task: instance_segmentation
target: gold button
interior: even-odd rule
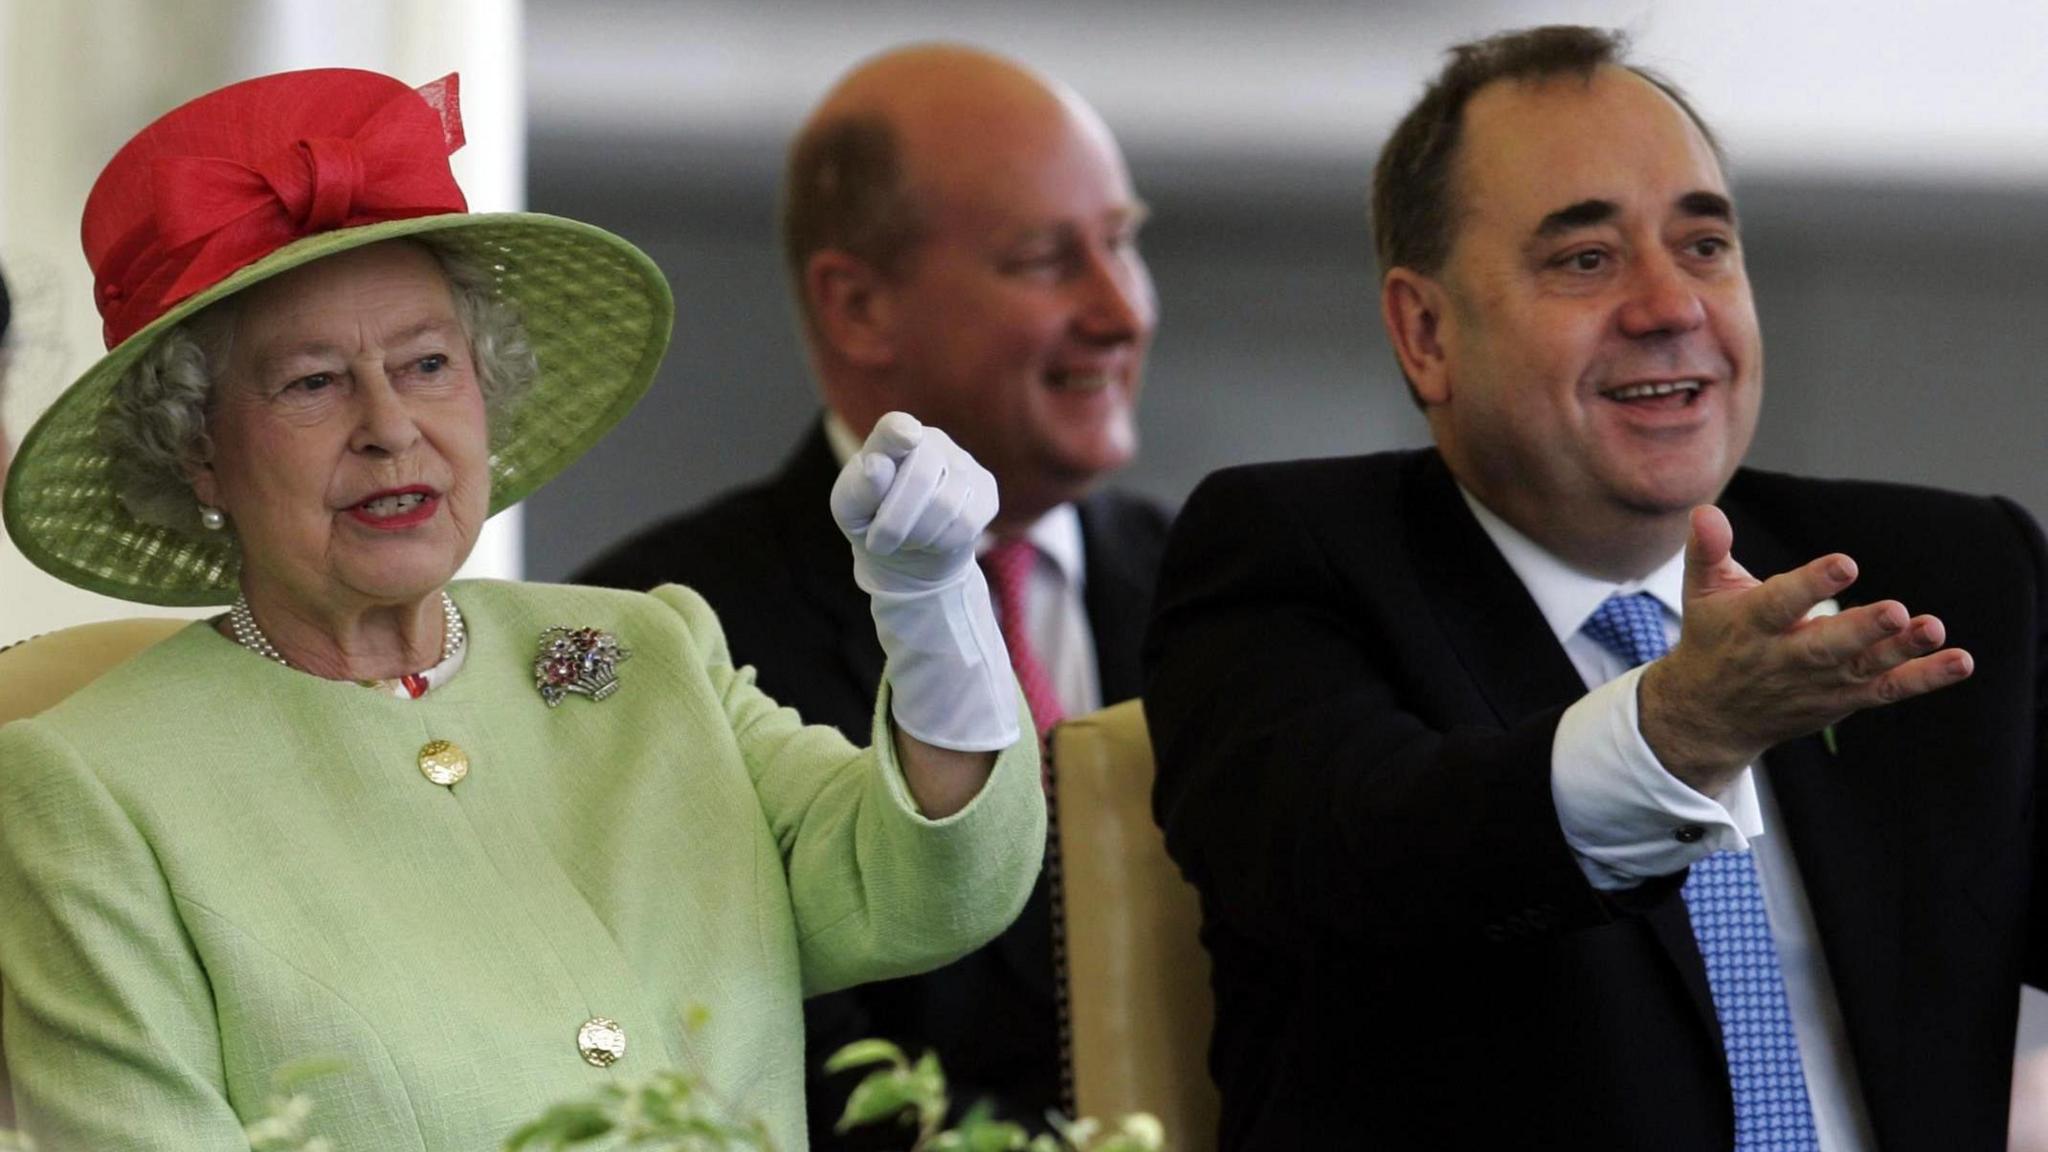
[[[445,740],[433,740],[422,747],[418,756],[418,766],[423,775],[434,784],[446,787],[454,785],[466,777],[470,768],[470,762],[465,752],[453,743]]]
[[[600,1068],[609,1067],[624,1055],[626,1043],[624,1032],[614,1020],[598,1017],[585,1022],[579,1030],[577,1039],[580,1054],[587,1063]]]

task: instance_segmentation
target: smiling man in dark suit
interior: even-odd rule
[[[902,48],[861,65],[832,89],[797,136],[786,175],[782,239],[826,412],[777,474],[624,542],[577,575],[579,581],[638,588],[679,581],[700,591],[716,609],[737,662],[758,666],[762,688],[806,717],[865,739],[883,662],[864,593],[847,577],[846,545],[827,513],[826,496],[843,461],[883,413],[899,409],[948,432],[996,477],[1001,503],[983,558],[1003,629],[1038,726],[1138,694],[1138,647],[1167,521],[1156,505],[1099,487],[1136,452],[1135,407],[1157,312],[1151,282],[1135,242],[1143,216],[1116,143],[1099,117],[1069,89],[1010,61],[965,47]],[[956,1100],[992,1099],[1002,1115],[1039,1128],[1058,1101],[1057,1015],[1044,881],[1015,926],[987,948],[940,972],[813,1000],[808,1008],[813,1068],[840,1043],[872,1034],[940,1053]],[[874,1138],[832,1134],[850,1079],[812,1078],[812,1147],[860,1147]]]
[[[1394,133],[1374,174],[1383,317],[1401,368],[1431,426],[1435,450],[1232,469],[1206,480],[1184,508],[1169,545],[1147,648],[1146,702],[1161,765],[1156,804],[1170,850],[1202,892],[1220,1013],[1211,1060],[1224,1090],[1224,1148],[1999,1149],[2003,1144],[2019,982],[2043,977],[2037,911],[2043,566],[2041,534],[2012,503],[1881,484],[1813,481],[1739,469],[1757,419],[1763,356],[1733,202],[1712,136],[1674,88],[1624,61],[1618,37],[1583,28],[1541,28],[1462,46]]]

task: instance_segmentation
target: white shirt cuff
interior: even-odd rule
[[[1713,851],[1744,848],[1764,831],[1752,768],[1746,768],[1721,795],[1709,798],[1666,772],[1640,734],[1637,694],[1644,666],[1639,666],[1590,691],[1563,713],[1553,742],[1552,795],[1564,834],[1590,884],[1603,891],[1625,890],[1652,878],[1677,872]]]

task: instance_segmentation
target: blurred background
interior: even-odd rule
[[[815,407],[774,250],[775,185],[783,148],[808,105],[855,59],[905,39],[956,37],[1011,52],[1065,79],[1098,107],[1124,144],[1138,189],[1155,210],[1143,240],[1163,312],[1141,413],[1142,457],[1122,482],[1175,502],[1208,470],[1243,460],[1364,451],[1424,440],[1381,333],[1365,207],[1368,174],[1379,145],[1451,43],[1497,29],[1559,19],[1632,29],[1642,59],[1685,86],[1729,148],[1766,342],[1769,386],[1753,464],[1814,474],[1895,478],[2013,495],[2042,515],[2048,508],[2048,4],[1523,3],[1139,2],[748,4],[528,1],[529,204],[612,227],[647,248],[674,279],[681,317],[664,379],[627,427],[526,506],[527,574],[553,580],[654,514],[683,508],[780,460]]]
[[[1097,106],[1120,138],[1153,216],[1143,241],[1163,306],[1141,417],[1143,456],[1124,483],[1175,502],[1207,471],[1235,461],[1373,450],[1424,442],[1379,330],[1364,193],[1376,149],[1450,43],[1506,27],[1565,20],[1628,28],[1644,61],[1684,86],[1728,146],[1770,363],[1763,421],[1751,463],[1810,474],[1892,478],[2009,495],[2048,517],[2048,4],[2033,0],[1667,3],[1281,0],[1093,1],[562,0],[0,0],[0,261],[14,287],[15,313],[2,418],[14,438],[101,350],[76,228],[87,188],[115,147],[165,109],[230,80],[285,68],[338,64],[379,68],[418,83],[461,69],[469,143],[456,168],[476,210],[531,208],[597,222],[645,247],[671,276],[680,310],[676,341],[660,381],[634,417],[561,479],[492,524],[473,571],[554,580],[633,528],[771,469],[816,411],[775,252],[773,226],[780,155],[805,110],[843,70],[868,53],[912,39],[962,39],[1014,55],[1067,81]],[[57,585],[0,541],[0,645],[67,624],[139,610]]]

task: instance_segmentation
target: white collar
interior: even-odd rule
[[[1580,572],[1546,550],[1493,513],[1460,484],[1458,491],[1491,541],[1527,589],[1559,642],[1576,634],[1609,596],[1648,592],[1660,602],[1674,619],[1682,618],[1684,561],[1682,549],[1640,580],[1616,583]]]
[[[857,453],[863,444],[863,438],[855,433],[845,421],[834,411],[827,409],[824,420],[824,431],[836,464],[841,467]]]
[[[1057,567],[1065,583],[1078,588],[1083,583],[1085,570],[1081,528],[1077,511],[1071,502],[1054,507],[1028,528],[1025,537]],[[837,413],[828,409],[824,421],[825,433],[836,462],[842,467],[861,448],[863,441]],[[994,542],[992,537],[985,533],[977,545],[977,554],[986,551]]]
[[[1065,503],[1051,509],[1030,526],[1025,535],[1038,550],[1058,568],[1064,583],[1077,588],[1083,583],[1083,549],[1081,527],[1077,511],[1073,504]],[[986,532],[977,546],[977,553],[985,550],[995,542]]]

